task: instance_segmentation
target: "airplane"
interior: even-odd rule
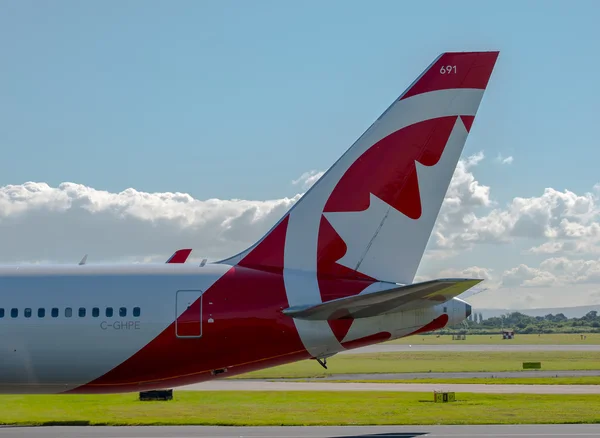
[[[102,394],[166,389],[244,373],[312,358],[324,365],[327,358],[338,353],[373,344],[435,330],[464,321],[471,313],[471,306],[457,296],[479,284],[480,278],[446,278],[414,283],[414,279],[451,180],[500,52],[447,52],[439,55],[391,105],[261,239],[235,256],[209,263],[111,264],[0,266],[0,393]]]

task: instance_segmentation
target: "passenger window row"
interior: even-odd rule
[[[114,316],[114,311],[112,307],[106,307],[103,312],[105,317],[110,318]],[[37,318],[46,318],[46,308],[37,308]],[[118,310],[118,317],[126,317],[128,312],[126,307],[120,307]],[[26,318],[31,318],[33,313],[32,308],[25,308],[22,315]],[[10,318],[16,318],[19,316],[19,308],[12,308],[10,311]],[[64,316],[68,318],[73,317],[73,309],[69,307],[64,309]],[[100,308],[94,307],[91,311],[91,316],[95,318],[100,317]],[[87,311],[85,307],[80,307],[77,313],[80,318],[86,317]],[[51,308],[50,313],[51,317],[56,318],[58,317],[60,313],[59,308]],[[140,307],[134,307],[132,313],[133,317],[139,317],[141,313]],[[5,318],[5,309],[0,307],[0,318]]]

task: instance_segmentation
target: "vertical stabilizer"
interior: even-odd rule
[[[373,124],[258,244],[238,255],[222,262],[237,263],[245,259],[251,261],[253,266],[286,271],[290,273],[315,272],[323,301],[339,295],[327,293],[328,282],[333,279],[346,279],[372,281],[386,281],[407,284],[412,282],[428,241],[447,190],[498,56],[498,52],[458,52],[441,54],[414,82]],[[284,257],[270,257],[272,242],[267,236],[275,232],[285,246]],[[314,288],[309,284],[298,286],[306,291]]]

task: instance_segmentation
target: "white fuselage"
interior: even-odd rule
[[[83,387],[105,375],[151,344],[162,334],[164,342],[177,342],[180,347],[190,349],[190,360],[195,360],[192,350],[208,348],[212,363],[204,365],[201,357],[193,367],[194,377],[181,383],[206,380],[215,376],[206,372],[221,369],[239,373],[247,371],[244,364],[257,359],[252,354],[263,341],[258,337],[247,336],[260,324],[256,313],[248,315],[232,301],[229,311],[225,299],[217,309],[219,294],[201,298],[202,306],[197,323],[187,332],[175,323],[191,302],[208,290],[229,271],[233,270],[231,266],[210,264],[203,267],[180,265],[10,267],[0,269],[0,330],[0,392],[36,392],[49,393],[64,392]],[[392,339],[414,332],[447,311],[450,323],[464,319],[464,307],[459,299],[442,305],[354,321],[343,341],[350,342],[384,332]],[[154,361],[166,361],[163,369],[147,365],[153,370],[148,375],[139,367],[125,378],[121,376],[107,392],[123,389],[131,390],[179,384],[177,369],[173,370],[164,357],[154,357]],[[273,346],[273,355],[267,350],[252,369],[265,367],[309,357],[305,347],[299,352],[292,324],[282,321],[293,341],[287,342],[284,335]],[[279,314],[265,314],[266,334],[280,328],[267,318],[288,318]],[[319,343],[318,324],[314,324],[313,341]],[[236,333],[242,343],[221,334]],[[166,344],[157,354],[170,354]],[[184,291],[184,301],[178,300],[178,291]],[[274,307],[284,307],[285,303],[273,303]],[[167,331],[175,322],[174,330]],[[289,360],[280,357],[289,354]],[[340,351],[328,351],[328,355]]]

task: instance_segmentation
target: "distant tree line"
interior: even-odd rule
[[[591,311],[581,318],[567,318],[564,314],[560,313],[555,315],[551,314],[544,316],[530,316],[517,312],[508,313],[500,316],[483,319],[482,314],[474,312],[465,322],[434,332],[438,334],[451,334],[455,333],[464,334],[495,334],[499,333],[504,329],[512,329],[515,333],[530,334],[557,333],[600,333],[600,317],[597,311]]]

